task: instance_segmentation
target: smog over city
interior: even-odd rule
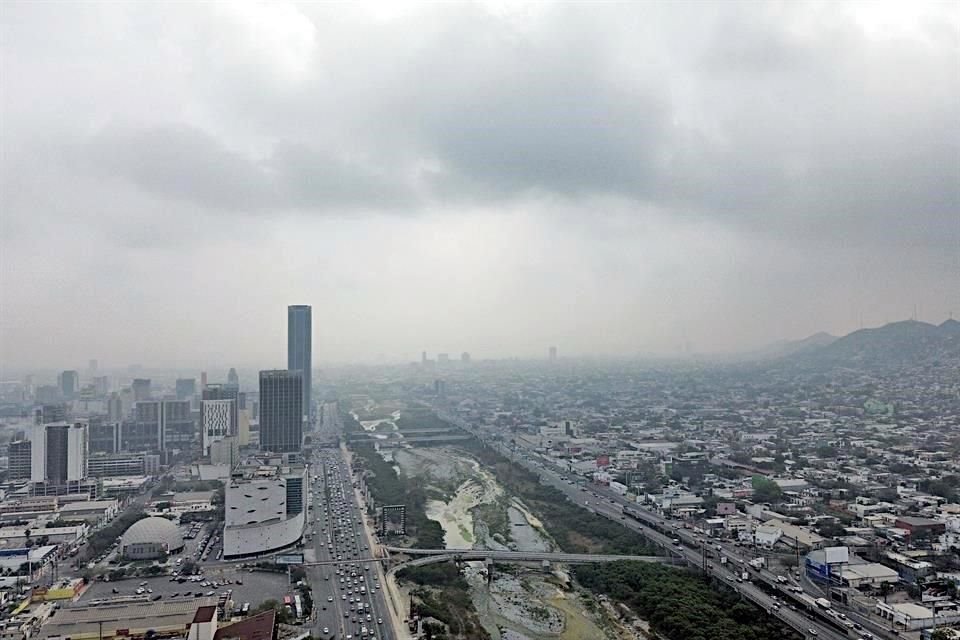
[[[470,351],[483,358],[539,357],[554,343],[568,356],[613,356],[735,353],[824,331],[835,335],[912,318],[937,324],[960,313],[958,6],[948,2],[768,3],[291,3],[4,2],[0,11],[0,124],[2,131],[0,363],[4,369],[56,368],[95,357],[114,366],[268,365],[284,338],[277,310],[292,303],[316,304],[320,362],[415,361],[421,350]]]
[[[0,640],[960,640],[960,2],[823,0],[322,2],[288,0],[144,1],[0,0]]]

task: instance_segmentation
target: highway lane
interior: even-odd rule
[[[316,562],[304,566],[315,596],[314,636],[322,638],[341,638],[394,640],[396,636],[382,591],[380,568],[371,551],[372,547],[362,526],[362,514],[353,486],[352,472],[341,450],[334,448],[320,448],[315,453],[310,467],[313,509],[311,529],[312,539],[311,543]],[[325,404],[321,411],[318,437],[329,438],[343,432],[335,405]],[[361,635],[365,626],[367,634]]]

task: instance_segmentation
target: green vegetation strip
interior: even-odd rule
[[[741,600],[733,592],[714,590],[707,581],[682,570],[655,564],[625,561],[611,563],[575,566],[574,574],[579,583],[595,593],[600,593],[625,604],[650,623],[654,630],[672,640],[785,640],[799,637],[778,623],[775,618],[758,614],[757,608]]]
[[[469,596],[469,586],[460,573],[458,566],[452,563],[403,568],[396,573],[398,581],[430,586],[411,589],[411,593],[419,602],[418,609],[421,617],[431,617],[441,621],[448,627],[450,633],[444,633],[442,629],[434,628],[430,637],[434,640],[443,640],[447,638],[460,638],[466,640],[489,640],[490,636],[482,626]]]
[[[615,522],[599,517],[568,501],[565,495],[557,489],[541,484],[538,476],[475,440],[471,440],[462,447],[483,465],[491,470],[509,494],[520,498],[535,515],[542,520],[547,531],[565,552],[637,555],[656,555],[656,549],[650,546],[643,536]]]
[[[358,460],[357,466],[368,472],[365,481],[375,503],[380,506],[401,504],[406,506],[406,525],[409,539],[417,546],[424,548],[441,548],[445,547],[443,530],[439,523],[426,517],[425,505],[429,497],[426,489],[420,481],[398,474],[394,466],[383,459],[371,444],[358,442],[351,444],[351,449]],[[346,426],[356,422],[348,413],[342,417]]]

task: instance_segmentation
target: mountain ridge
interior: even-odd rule
[[[798,364],[807,366],[882,369],[931,365],[960,361],[960,323],[952,319],[938,325],[915,320],[896,321],[879,327],[859,329],[826,344],[788,355],[786,358]]]

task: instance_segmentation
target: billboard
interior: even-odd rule
[[[828,547],[824,549],[825,555],[825,561],[827,565],[849,563],[849,553],[847,547]]]
[[[821,562],[813,557],[810,556],[813,554],[806,556],[805,563],[806,574],[812,579],[823,582],[830,581],[832,577],[831,570],[831,566],[825,562]]]
[[[597,456],[596,462],[596,466],[599,468],[606,467],[610,465],[610,459],[608,455]]]
[[[305,561],[302,553],[292,553],[290,554],[278,554],[275,558],[275,564],[282,565],[292,565],[301,564]]]

